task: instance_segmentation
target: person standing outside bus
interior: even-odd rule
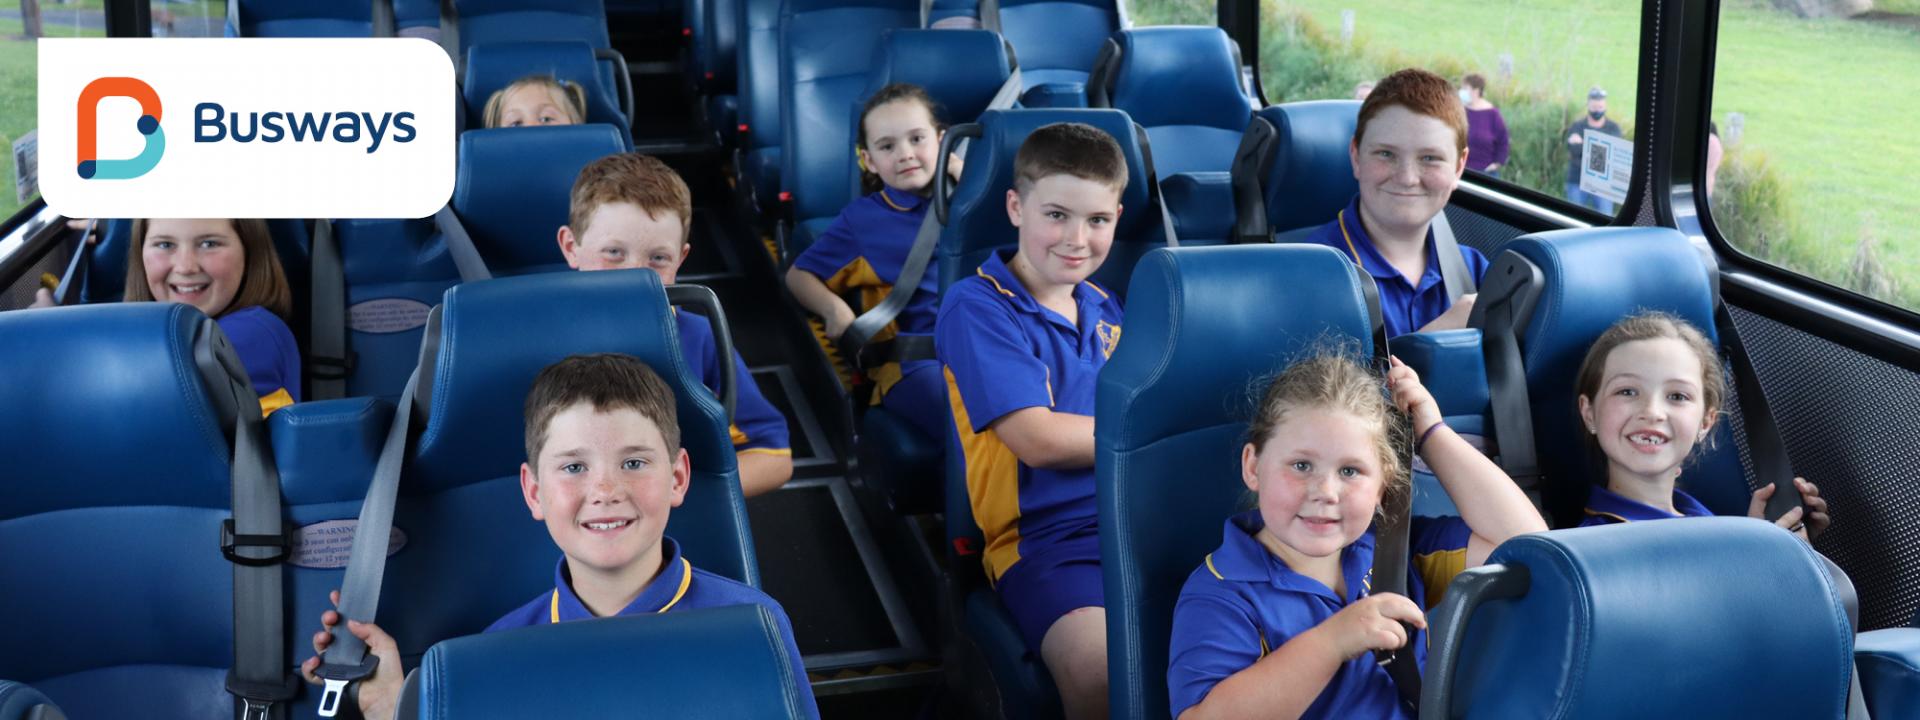
[[[1588,129],[1616,137],[1623,137],[1620,126],[1606,115],[1606,90],[1594,85],[1588,93],[1587,116],[1575,121],[1565,132],[1566,142],[1570,156],[1565,188],[1567,199],[1611,216],[1614,212],[1614,206],[1611,200],[1582,190],[1580,186],[1585,134]]]
[[[1469,127],[1467,162],[1468,168],[1497,178],[1508,161],[1510,146],[1508,129],[1499,110],[1485,98],[1486,82],[1484,77],[1476,73],[1465,75],[1457,92],[1465,108]]]

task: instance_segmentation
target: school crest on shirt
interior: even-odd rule
[[[1110,358],[1116,347],[1121,335],[1121,326],[1101,320],[1096,322],[1096,332],[1101,344],[1103,358]]]

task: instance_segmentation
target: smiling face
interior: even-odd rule
[[[1265,525],[1259,536],[1263,544],[1296,571],[1316,578],[1337,570],[1340,551],[1362,536],[1373,522],[1386,485],[1376,437],[1383,429],[1353,414],[1328,408],[1297,408],[1289,411],[1259,448],[1251,443],[1243,447],[1243,482],[1258,495],[1258,507]]]
[[[922,193],[930,186],[936,166],[935,162],[942,135],[936,130],[933,116],[924,103],[908,98],[885,103],[872,109],[862,120],[865,143],[860,149],[867,170],[875,174],[886,186],[907,192]]]
[[[629,581],[637,588],[651,578],[661,563],[661,539],[671,509],[681,504],[689,484],[689,463],[684,449],[668,448],[658,425],[638,411],[627,407],[604,412],[583,401],[553,414],[537,459],[521,468],[522,495],[534,519],[544,521],[555,543],[564,551],[572,578],[591,576]]]
[[[246,265],[245,251],[232,222],[224,219],[154,219],[147,222],[142,248],[142,259],[148,288],[155,300],[163,302],[179,302],[194,306],[210,317],[217,317],[228,308],[241,287]]]
[[[1018,229],[1019,247],[1012,269],[1023,279],[1032,278],[1044,286],[1069,288],[1087,279],[1102,265],[1112,245],[1116,224],[1122,210],[1119,200],[1121,189],[1063,172],[1039,178],[1025,194],[1015,190],[1008,191],[1007,208],[1010,220]],[[1042,289],[1030,287],[1028,291],[1040,294]]]
[[[1711,429],[1714,419],[1703,400],[1704,369],[1699,355],[1680,339],[1662,337],[1623,343],[1614,348],[1605,359],[1596,397],[1581,395],[1578,400],[1582,418],[1588,432],[1593,433],[1608,463],[1610,487],[1626,482],[1671,483],[1701,437]]]
[[[1397,234],[1422,232],[1437,213],[1443,211],[1465,168],[1465,153],[1458,148],[1458,134],[1442,119],[1413,112],[1400,104],[1384,108],[1371,118],[1357,142],[1350,146],[1350,158],[1360,194],[1360,211],[1368,226]]]
[[[584,231],[577,233],[568,225],[559,230],[558,242],[569,266],[579,270],[604,270],[648,267],[659,274],[663,285],[672,284],[690,249],[682,219],[673,211],[650,213],[637,204],[629,202],[610,202],[599,205],[588,218]]]
[[[572,125],[580,122],[571,108],[571,104],[563,90],[549,83],[522,83],[504,90],[500,100],[498,123],[495,127],[514,127],[556,125]]]

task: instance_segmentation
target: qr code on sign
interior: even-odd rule
[[[1609,165],[1610,147],[1604,144],[1595,144],[1590,142],[1587,146],[1588,150],[1588,168],[1590,172],[1603,178],[1609,177]]]

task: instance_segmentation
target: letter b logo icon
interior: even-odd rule
[[[102,77],[91,82],[83,89],[78,102],[78,174],[83,179],[100,180],[136,178],[152,170],[157,164],[165,150],[165,136],[159,124],[162,114],[162,107],[158,96],[152,88],[141,80],[127,77]],[[145,138],[145,148],[134,158],[101,160],[97,156],[97,111],[99,103],[104,97],[132,97],[140,106],[142,115],[137,122],[137,129]]]

